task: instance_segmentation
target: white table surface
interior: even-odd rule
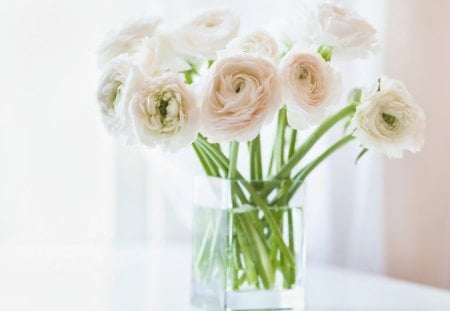
[[[173,248],[162,250],[135,248],[65,247],[22,247],[0,246],[0,311],[111,311],[193,311],[189,304],[189,251],[183,248]],[[333,267],[309,266],[307,273],[307,311],[450,311],[450,292],[420,285]]]

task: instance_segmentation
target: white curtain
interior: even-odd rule
[[[386,270],[389,275],[450,289],[450,167],[448,163],[450,158],[450,140],[449,131],[450,109],[449,105],[450,91],[449,83],[450,61],[450,0],[436,0],[432,2],[412,0],[410,1],[390,1],[387,9],[389,29],[396,30],[387,33],[387,55],[386,70],[388,74],[403,80],[414,95],[417,102],[425,111],[427,119],[426,141],[421,154],[409,155],[402,161],[385,161],[386,201],[385,207],[386,221]]]
[[[113,237],[115,212],[112,207],[115,203],[114,187],[115,179],[115,167],[113,143],[103,129],[95,107],[95,60],[93,56],[94,47],[103,33],[108,20],[97,18],[105,5],[105,1],[100,2],[82,1],[70,2],[46,0],[40,1],[20,0],[16,1],[2,1],[0,5],[0,28],[1,46],[0,50],[1,86],[0,115],[0,245],[73,244],[88,244],[111,243]]]

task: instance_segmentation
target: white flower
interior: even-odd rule
[[[325,116],[330,106],[338,104],[340,98],[342,85],[340,76],[338,72],[316,52],[304,52],[295,48],[285,56],[282,62],[281,69],[281,77],[283,84],[283,98],[288,108],[288,121],[291,126],[297,129],[304,129],[312,125],[319,123]]]
[[[333,58],[338,59],[342,59],[367,58],[370,53],[376,52],[378,45],[375,28],[359,15],[348,9],[333,3],[323,2],[314,7],[303,7],[301,11],[300,15],[288,31],[289,35],[291,41],[296,42],[300,41],[304,44],[312,45],[316,48],[320,46],[328,46],[333,48]]]
[[[263,124],[271,120],[279,107],[280,101],[280,83],[277,69],[275,65],[267,59],[249,54],[242,54],[226,57],[218,60],[210,69],[206,77],[202,95],[202,130],[209,140],[214,142],[239,141],[246,141],[256,138]]]
[[[163,75],[147,81],[135,93],[130,104],[130,113],[136,135],[141,142],[149,147],[160,146],[164,149],[175,150],[185,147],[195,139],[200,125],[199,109],[197,105],[197,100],[194,93],[185,85],[181,76],[174,73],[164,73]]]
[[[131,54],[137,51],[135,50],[140,47],[144,38],[153,36],[160,22],[160,18],[151,17],[147,18],[139,17],[128,21],[118,28],[110,32],[100,46],[98,52],[98,63],[101,68],[118,55],[126,53]]]
[[[130,138],[130,127],[131,123],[128,112],[129,104],[133,91],[141,79],[139,72],[133,65],[130,58],[124,54],[115,58],[105,67],[101,78],[99,84],[97,92],[97,98],[99,103],[105,126],[110,133],[114,135],[124,135]]]
[[[189,55],[196,57],[201,57],[210,59],[214,59],[217,51],[225,48],[228,42],[238,34],[240,22],[238,16],[230,10],[222,9],[211,9],[197,14],[190,18],[187,22],[183,23],[175,33],[177,36],[177,40],[180,50]]]
[[[404,150],[408,150],[414,153],[420,150],[424,142],[425,122],[425,115],[420,107],[416,105],[412,96],[401,82],[396,80],[385,78],[381,78],[375,87],[371,90],[364,90],[362,94],[361,101],[357,108],[353,121],[355,128],[355,135],[360,141],[365,148],[379,150],[392,158],[402,158]]]
[[[135,54],[133,55],[134,61],[138,67],[140,67],[143,73],[147,75],[158,75],[166,71],[179,72],[189,70],[191,67],[187,61],[177,53],[173,45],[172,37],[170,35],[163,33],[158,33],[153,36],[144,38],[136,50]]]
[[[276,60],[278,56],[278,48],[276,40],[269,32],[260,30],[261,31],[256,31],[234,39],[227,45],[227,50],[235,50],[247,53],[252,53],[257,55],[267,57]]]

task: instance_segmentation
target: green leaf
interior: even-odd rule
[[[345,122],[343,126],[343,133],[346,134],[350,128],[352,123],[352,118],[348,118]]]
[[[333,51],[333,47],[329,46],[320,45],[317,51],[322,57],[326,62],[330,62],[332,55]]]
[[[368,150],[367,148],[363,148],[355,160],[355,165],[357,165],[360,159],[366,154]]]
[[[359,104],[361,102],[361,98],[362,90],[359,88],[354,88],[349,94],[348,99],[348,101],[351,105],[352,103]]]

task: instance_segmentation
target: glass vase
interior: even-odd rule
[[[202,310],[214,311],[237,310],[304,310],[304,290],[305,238],[303,204],[303,186],[295,185],[291,179],[260,181],[232,180],[209,177],[200,177],[196,179],[194,200],[192,277],[191,300],[192,305]]]

